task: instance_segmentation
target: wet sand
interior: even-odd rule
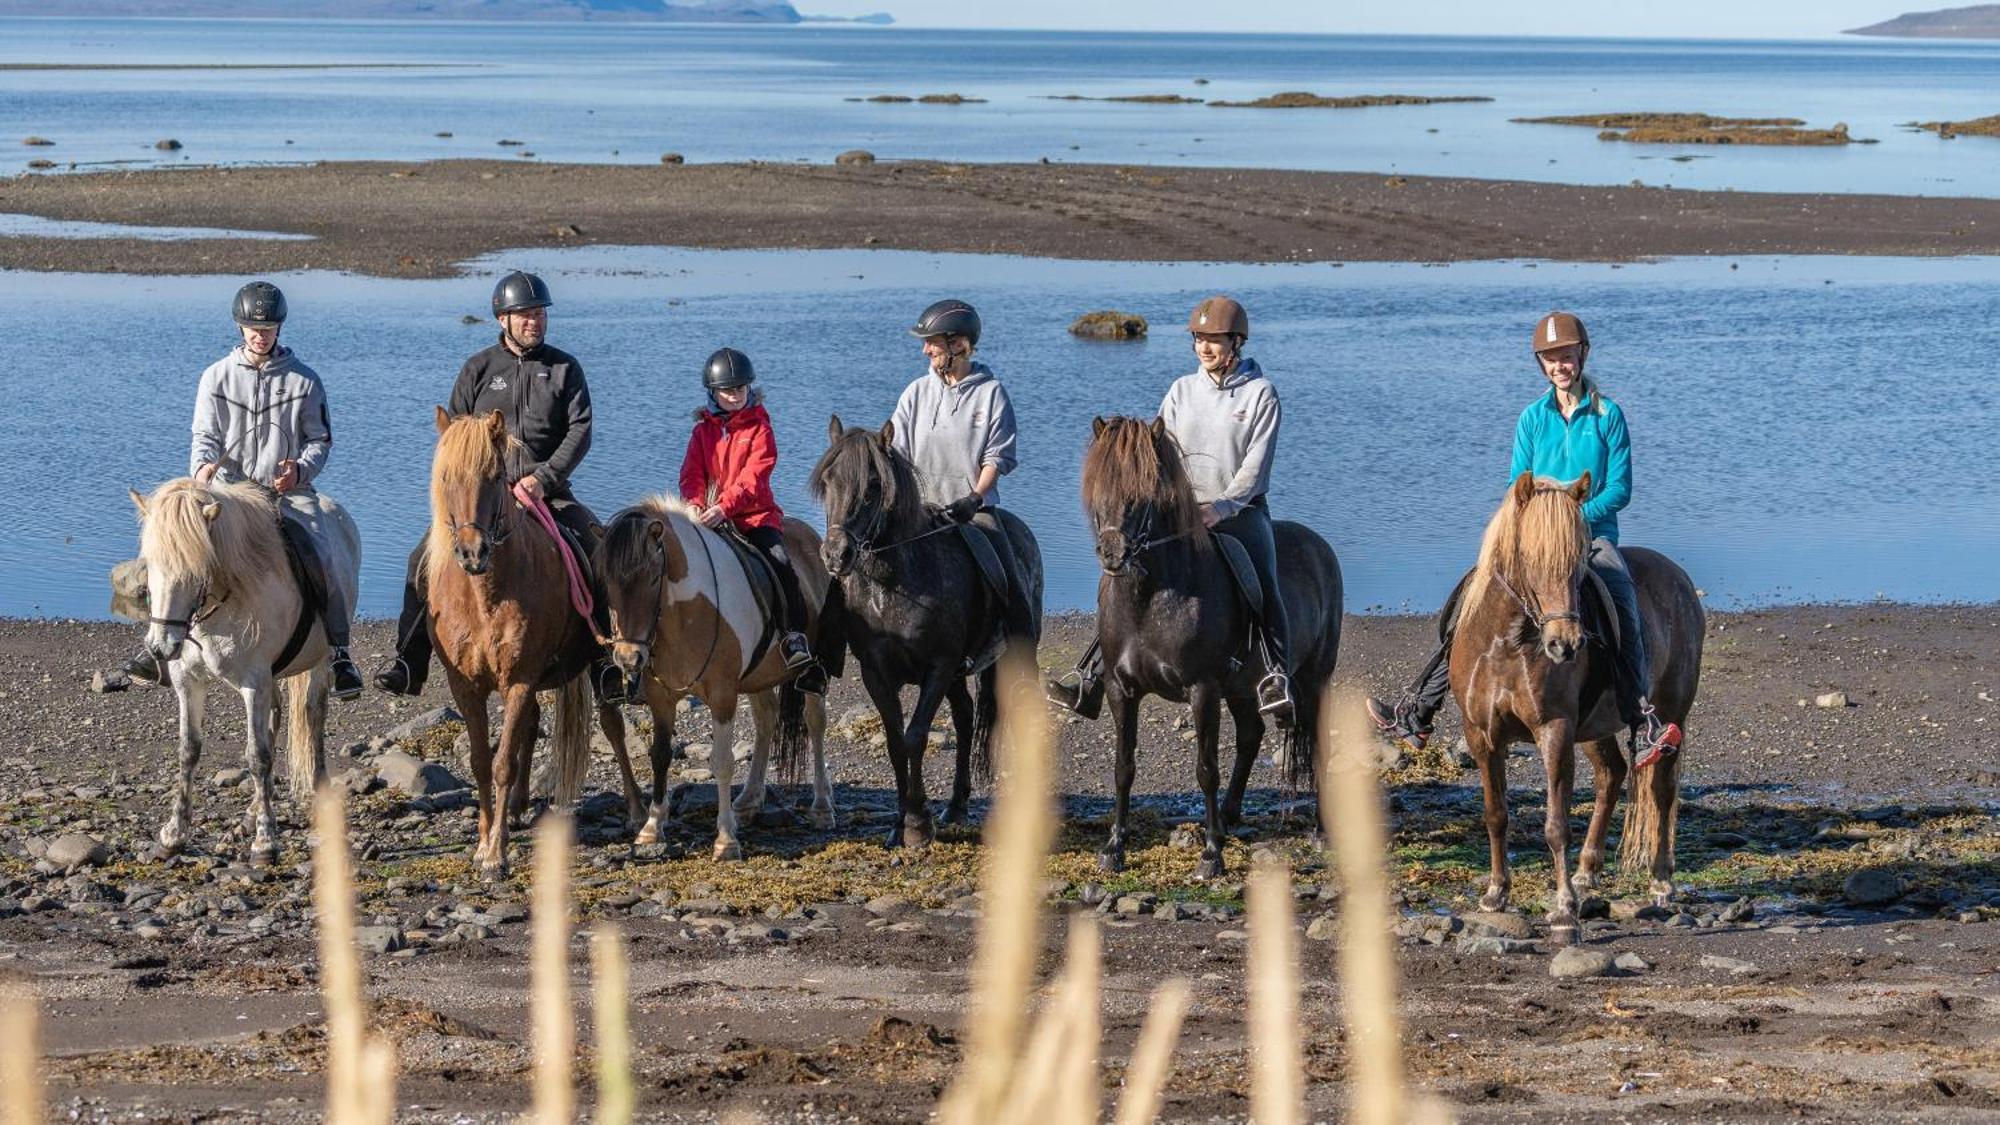
[[[338,269],[383,276],[448,277],[468,258],[501,249],[589,244],[668,245],[713,248],[881,248],[1112,260],[1281,261],[1447,261],[1523,258],[1618,261],[1673,255],[1837,254],[1922,256],[2000,253],[2000,200],[1689,191],[1343,173],[1103,165],[887,163],[842,166],[797,164],[563,165],[526,161],[472,160],[410,164],[375,162],[28,175],[0,181],[0,210],[58,219],[307,233],[313,242],[70,240],[36,237],[0,237],[0,269],[159,274]]]

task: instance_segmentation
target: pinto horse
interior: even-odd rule
[[[158,838],[171,854],[185,847],[193,819],[192,788],[200,755],[207,692],[212,681],[235,688],[246,710],[246,762],[252,781],[248,814],[252,863],[268,863],[277,853],[272,784],[275,681],[283,680],[287,693],[289,791],[303,809],[324,771],[324,737],[330,673],[324,629],[315,619],[299,645],[291,638],[307,607],[285,558],[276,494],[255,483],[200,483],[181,477],[162,486],[149,498],[130,492],[142,525],[141,550],[147,569],[148,646],[169,672],[179,706],[179,766],[170,815]],[[340,584],[349,595],[357,588],[361,543],[348,513],[322,494],[317,538],[328,582]]]
[[[742,858],[736,813],[755,813],[765,802],[766,772],[774,735],[786,765],[805,739],[812,748],[814,801],[809,817],[816,828],[834,828],[835,814],[824,754],[825,698],[797,691],[776,640],[783,627],[780,608],[762,608],[743,562],[718,531],[703,526],[687,503],[659,496],[614,515],[594,556],[604,584],[612,629],[611,657],[628,682],[641,683],[654,721],[650,752],[653,782],[650,808],[636,843],[656,843],[667,812],[666,789],[678,700],[687,695],[699,696],[715,720],[709,760],[717,790],[716,860]],[[787,517],[781,530],[807,602],[809,632],[820,625],[829,579],[818,559],[818,537],[801,521]],[[741,796],[731,803],[737,709],[747,695],[757,733],[751,765]]]
[[[431,481],[432,524],[426,546],[429,627],[454,700],[466,724],[479,803],[478,843],[472,856],[487,879],[505,878],[510,821],[526,811],[532,753],[541,715],[540,690],[555,690],[554,797],[558,805],[572,805],[580,793],[590,756],[588,666],[599,649],[593,626],[571,608],[565,565],[556,542],[521,509],[509,491],[524,461],[524,448],[507,431],[501,413],[455,417],[439,407],[435,416],[439,434]],[[626,786],[629,820],[636,821],[644,811],[625,747],[623,719],[615,705],[597,706],[600,725],[612,745]],[[498,755],[490,739],[487,704],[495,693],[502,697],[503,717]]]
[[[923,507],[913,466],[891,446],[891,425],[877,431],[844,427],[836,415],[829,422],[829,447],[811,475],[811,494],[825,506],[827,530],[821,554],[842,598],[846,641],[858,660],[864,685],[881,718],[897,786],[900,814],[889,835],[890,846],[927,847],[936,837],[921,770],[930,726],[941,703],[950,702],[956,742],[956,774],[944,823],[966,822],[974,772],[989,773],[991,740],[997,707],[997,637],[1006,611],[982,577],[957,527]],[[1031,618],[1040,623],[1043,568],[1038,546],[1027,526],[1010,512],[995,509],[1020,564]],[[900,689],[917,684],[918,695],[905,723]],[[980,686],[976,702],[965,681],[975,672]]]
[[[1577,888],[1592,889],[1601,875],[1609,821],[1629,772],[1632,789],[1623,835],[1621,863],[1650,869],[1653,898],[1663,904],[1672,894],[1680,753],[1670,754],[1642,770],[1630,771],[1615,738],[1622,724],[1613,685],[1614,653],[1609,639],[1585,635],[1583,592],[1591,538],[1580,508],[1590,491],[1590,477],[1565,485],[1523,473],[1515,480],[1485,532],[1479,560],[1462,594],[1449,665],[1451,686],[1462,714],[1467,743],[1481,773],[1492,872],[1480,906],[1489,912],[1506,908],[1512,884],[1507,852],[1506,753],[1511,744],[1529,742],[1540,750],[1548,782],[1544,834],[1554,866],[1555,899],[1548,916],[1552,941],[1564,945],[1577,940]],[[1636,588],[1651,661],[1650,699],[1663,718],[1685,726],[1697,689],[1705,623],[1703,611],[1689,575],[1665,556],[1637,546],[1620,548]],[[1595,802],[1574,875],[1568,865],[1569,811],[1574,780],[1574,746],[1581,741],[1595,768]]]
[[[1202,519],[1178,446],[1159,419],[1097,418],[1083,464],[1082,491],[1102,572],[1098,589],[1098,627],[1107,696],[1116,728],[1115,803],[1111,834],[1100,855],[1101,866],[1111,872],[1124,869],[1130,792],[1136,773],[1138,705],[1148,693],[1191,705],[1198,749],[1196,772],[1204,797],[1206,839],[1198,871],[1200,878],[1215,878],[1223,872],[1222,844],[1227,827],[1240,818],[1245,787],[1265,729],[1254,689],[1264,670],[1252,649],[1252,615]],[[1324,688],[1334,672],[1342,624],[1343,584],[1338,558],[1323,538],[1297,522],[1278,521],[1273,524],[1282,593],[1291,622],[1291,673],[1296,713],[1283,753],[1292,779],[1308,775]],[[1226,703],[1235,727],[1236,752],[1226,796],[1218,806],[1220,712]]]

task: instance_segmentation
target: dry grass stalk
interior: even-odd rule
[[[1190,999],[1190,984],[1183,978],[1173,978],[1160,985],[1155,991],[1126,1071],[1124,1092],[1119,1103],[1116,1119],[1117,1125],[1144,1125],[1156,1119],[1161,1107],[1163,1088],[1171,1072],[1172,1054],[1178,1042],[1181,1024]]]
[[[37,1002],[32,991],[24,982],[0,983],[0,1121],[8,1125],[39,1125],[43,1121],[44,1091],[41,1067],[41,1043]]]
[[[1300,979],[1295,934],[1295,915],[1289,868],[1280,860],[1259,860],[1248,881],[1246,900],[1250,937],[1249,960],[1250,989],[1249,1006],[1252,1073],[1251,1117],[1261,1125],[1298,1125],[1303,1119],[1303,1064],[1299,1028]]]
[[[1001,668],[997,739],[1000,778],[986,833],[988,846],[979,877],[984,900],[977,945],[970,973],[971,997],[963,1068],[940,1104],[939,1119],[947,1125],[984,1125],[997,1119],[1011,1092],[1021,1054],[1025,1003],[1031,989],[1039,944],[1044,869],[1055,826],[1048,793],[1051,749],[1046,706],[1036,685],[1034,663],[1010,656]]]
[[[533,1117],[543,1125],[569,1125],[575,1119],[575,1095],[570,1074],[575,1052],[575,1033],[569,986],[569,877],[572,821],[568,815],[551,810],[544,813],[536,829],[531,919],[532,1034],[534,1077]]]
[[[628,1125],[633,1116],[635,1097],[631,1068],[628,1010],[628,966],[620,932],[615,926],[598,929],[591,938],[595,1000],[594,1032],[597,1051],[597,1110],[594,1120],[600,1125]]]
[[[330,785],[321,788],[315,798],[314,811],[317,846],[314,862],[314,896],[318,922],[321,988],[326,1012],[327,1040],[326,1096],[327,1120],[334,1125],[372,1125],[392,1119],[395,1102],[394,1051],[388,1043],[370,1043],[356,934],[355,912],[343,791]],[[386,1070],[380,1069],[379,1058],[386,1054],[389,1060]]]
[[[1012,1085],[1012,1094],[996,1121],[1001,1125],[1089,1125],[1097,1120],[1102,1084],[1097,1064],[1101,1040],[1101,936],[1096,917],[1087,914],[1073,916],[1065,968],[1052,987],[1050,1000],[1032,1031]]]

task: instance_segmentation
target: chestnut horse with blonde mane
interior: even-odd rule
[[[1512,884],[1507,851],[1506,759],[1509,745],[1533,742],[1541,752],[1548,784],[1544,834],[1552,859],[1556,895],[1547,915],[1554,943],[1576,941],[1578,889],[1593,889],[1601,875],[1608,824],[1629,773],[1632,788],[1622,840],[1621,864],[1650,869],[1652,896],[1662,904],[1671,896],[1681,753],[1670,754],[1642,770],[1630,770],[1615,737],[1622,727],[1613,683],[1614,641],[1586,633],[1584,593],[1590,537],[1580,506],[1590,493],[1590,475],[1568,485],[1523,474],[1515,480],[1485,532],[1478,564],[1463,591],[1449,665],[1451,686],[1462,715],[1467,742],[1481,773],[1492,873],[1480,907],[1491,912],[1506,908]],[[1695,586],[1679,566],[1656,551],[1621,546],[1638,597],[1653,671],[1648,693],[1662,718],[1685,726],[1697,691],[1705,621]],[[1594,806],[1574,875],[1569,866],[1569,812],[1574,782],[1574,748],[1580,741],[1595,767]]]
[[[436,411],[438,438],[431,483],[432,522],[426,547],[429,628],[456,705],[466,724],[479,806],[478,843],[472,856],[486,878],[505,878],[510,821],[526,811],[532,753],[541,714],[538,690],[556,691],[553,779],[554,802],[566,807],[579,797],[590,755],[588,668],[599,647],[592,624],[571,608],[566,571],[557,543],[514,500],[509,485],[521,475],[524,449],[507,431],[500,412],[454,417],[441,408]],[[612,745],[626,786],[629,821],[637,821],[644,811],[625,747],[623,719],[615,705],[597,707],[600,725]],[[490,738],[486,704],[495,693],[502,697],[503,717],[498,755]]]

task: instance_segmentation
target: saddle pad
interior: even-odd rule
[[[1211,536],[1252,613],[1261,617],[1264,610],[1264,593],[1259,579],[1245,547],[1234,535],[1212,531]]]
[[[745,667],[756,667],[776,639],[778,623],[783,615],[778,609],[781,597],[774,568],[775,564],[733,529],[725,529],[719,535],[735,554],[744,571],[762,619],[765,624],[747,659]]]
[[[1600,627],[1590,630],[1605,638],[1611,651],[1616,652],[1622,647],[1622,629],[1615,602],[1604,579],[1594,568],[1586,567],[1587,579],[1586,585],[1588,604],[1585,610],[1585,624],[1587,628],[1594,625]]]

